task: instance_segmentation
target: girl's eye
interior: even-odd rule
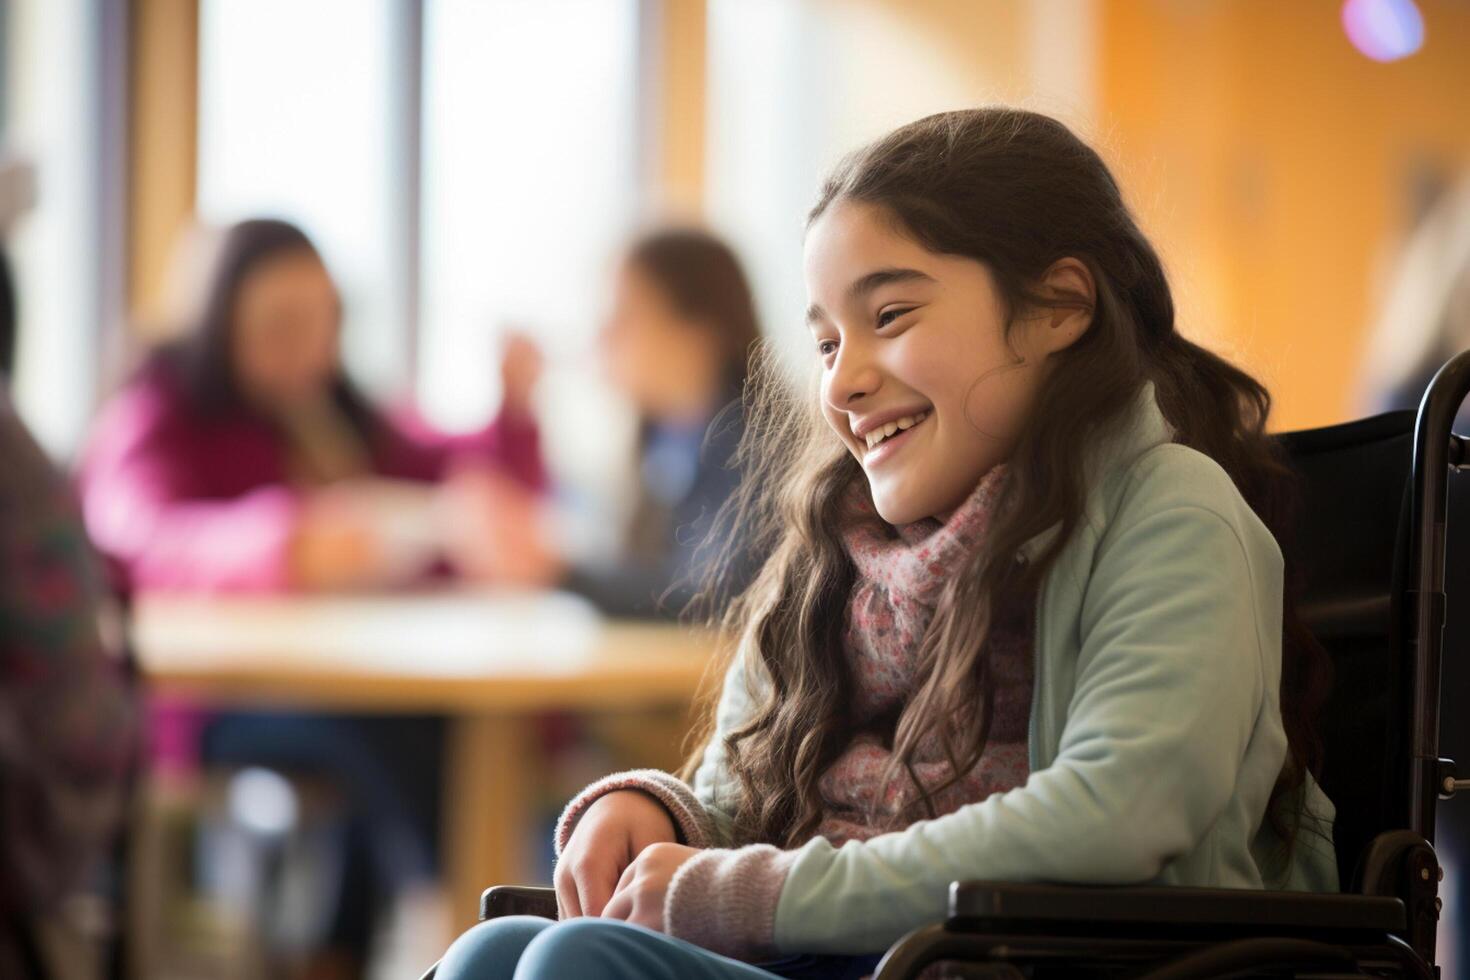
[[[836,352],[837,346],[837,341],[828,339],[819,341],[817,346],[820,354],[824,357],[830,356]]]
[[[877,327],[881,329],[891,324],[906,313],[911,312],[913,308],[890,308],[880,312],[877,319]]]

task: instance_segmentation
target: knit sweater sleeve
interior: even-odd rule
[[[775,921],[778,901],[790,869],[800,852],[759,844],[737,848],[704,850],[680,865],[669,885],[664,907],[664,931],[671,936],[689,941],[719,954],[754,962],[774,958],[780,954],[775,944]]]
[[[716,725],[691,784],[671,774],[649,769],[616,773],[595,782],[578,794],[566,807],[556,826],[555,849],[559,856],[583,814],[599,798],[616,790],[637,789],[656,799],[670,812],[681,842],[697,848],[723,847],[731,843],[731,825],[739,787],[738,778],[730,771],[724,739],[748,720],[759,705],[760,688],[748,681],[743,654],[737,654],[725,677],[716,714]]]
[[[558,857],[566,847],[577,824],[590,806],[604,795],[621,790],[638,790],[654,798],[667,810],[674,823],[680,844],[703,849],[712,846],[712,821],[689,786],[676,776],[659,770],[643,769],[615,773],[590,784],[569,802],[558,821],[555,836],[555,850]]]

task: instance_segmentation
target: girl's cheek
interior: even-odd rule
[[[1020,430],[1027,414],[1029,382],[1032,373],[1025,364],[1012,368],[1008,366],[997,369],[973,382],[963,401],[964,418],[972,433],[984,439],[997,443],[1008,444]]]
[[[845,449],[850,449],[844,434],[844,429],[847,425],[847,420],[845,416],[838,417],[830,411],[824,410],[823,415],[833,439]]]
[[[831,372],[824,370],[816,387],[818,403],[818,407],[825,422],[836,438],[841,439],[841,432],[839,425],[846,425],[846,417],[833,408],[829,395],[831,380]]]

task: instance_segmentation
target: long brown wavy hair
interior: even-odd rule
[[[1009,475],[984,549],[944,589],[921,645],[915,692],[885,732],[897,761],[891,777],[912,779],[918,792],[907,819],[930,817],[939,786],[926,789],[912,773],[916,747],[927,738],[942,747],[952,767],[951,784],[973,768],[985,750],[994,691],[986,641],[992,609],[1036,598],[1041,583],[1080,521],[1088,488],[1079,452],[1119,430],[1143,385],[1150,380],[1177,441],[1216,459],[1288,554],[1281,708],[1290,749],[1270,802],[1269,819],[1290,847],[1299,826],[1299,807],[1292,804],[1307,772],[1320,768],[1322,746],[1314,724],[1329,684],[1329,662],[1297,617],[1298,582],[1290,552],[1295,490],[1292,474],[1265,428],[1272,398],[1252,376],[1179,335],[1165,269],[1124,203],[1117,184],[1098,154],[1054,118],[1008,108],[983,108],[932,115],[902,127],[848,157],[824,183],[807,225],[841,199],[885,208],[901,230],[935,253],[971,257],[991,270],[1004,301],[1009,333],[1021,314],[1061,304],[1091,306],[1092,325],[1078,341],[1051,358],[1051,368],[1009,461]],[[855,724],[849,713],[854,682],[842,641],[855,571],[841,544],[847,494],[866,483],[860,467],[822,419],[815,396],[786,384],[768,351],[747,384],[747,430],[739,460],[747,476],[719,525],[768,558],[753,585],[727,605],[722,621],[767,693],[748,723],[725,738],[730,764],[742,787],[735,809],[736,840],[796,847],[816,833],[823,807],[817,781],[847,745]],[[1086,263],[1096,284],[1095,300],[1038,295],[1034,286],[1055,262],[1068,256]],[[1019,546],[1056,525],[1061,531],[1026,564],[1014,561]],[[699,764],[697,750],[686,765],[686,776]]]

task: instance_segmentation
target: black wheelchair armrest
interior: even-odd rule
[[[1198,929],[1214,932],[1299,935],[1321,933],[1402,933],[1407,926],[1403,901],[1393,897],[1238,889],[1142,886],[1087,886],[968,881],[950,884],[949,928],[974,931],[1066,934],[1104,929],[1112,936],[1137,930],[1155,935],[1162,930],[1177,934]],[[550,887],[498,886],[485,889],[480,902],[480,921],[517,914],[557,919],[555,891]]]
[[[1405,908],[1400,898],[1320,893],[1183,887],[1050,885],[971,881],[952,883],[950,891],[950,928],[1016,933],[1071,933],[1104,930],[1112,936],[1136,931],[1152,934],[1191,932],[1262,935],[1378,934],[1403,932],[1407,925]]]
[[[1064,975],[1070,964],[1130,963],[1135,971],[1147,963],[1167,964],[1158,977],[1210,977],[1234,975],[1243,968],[1294,965],[1326,970],[1339,967],[1348,948],[1373,948],[1393,963],[1404,965],[1407,976],[1431,976],[1415,953],[1400,937],[1408,919],[1401,899],[1391,897],[1252,890],[1141,886],[1086,886],[967,881],[951,884],[948,920],[918,928],[890,948],[876,971],[877,980],[912,980],[928,965],[946,959],[976,962],[1032,961],[1057,967],[1049,975]]]
[[[481,895],[479,921],[514,915],[527,915],[553,919],[558,919],[558,909],[554,888],[541,886],[495,886],[486,889]]]

